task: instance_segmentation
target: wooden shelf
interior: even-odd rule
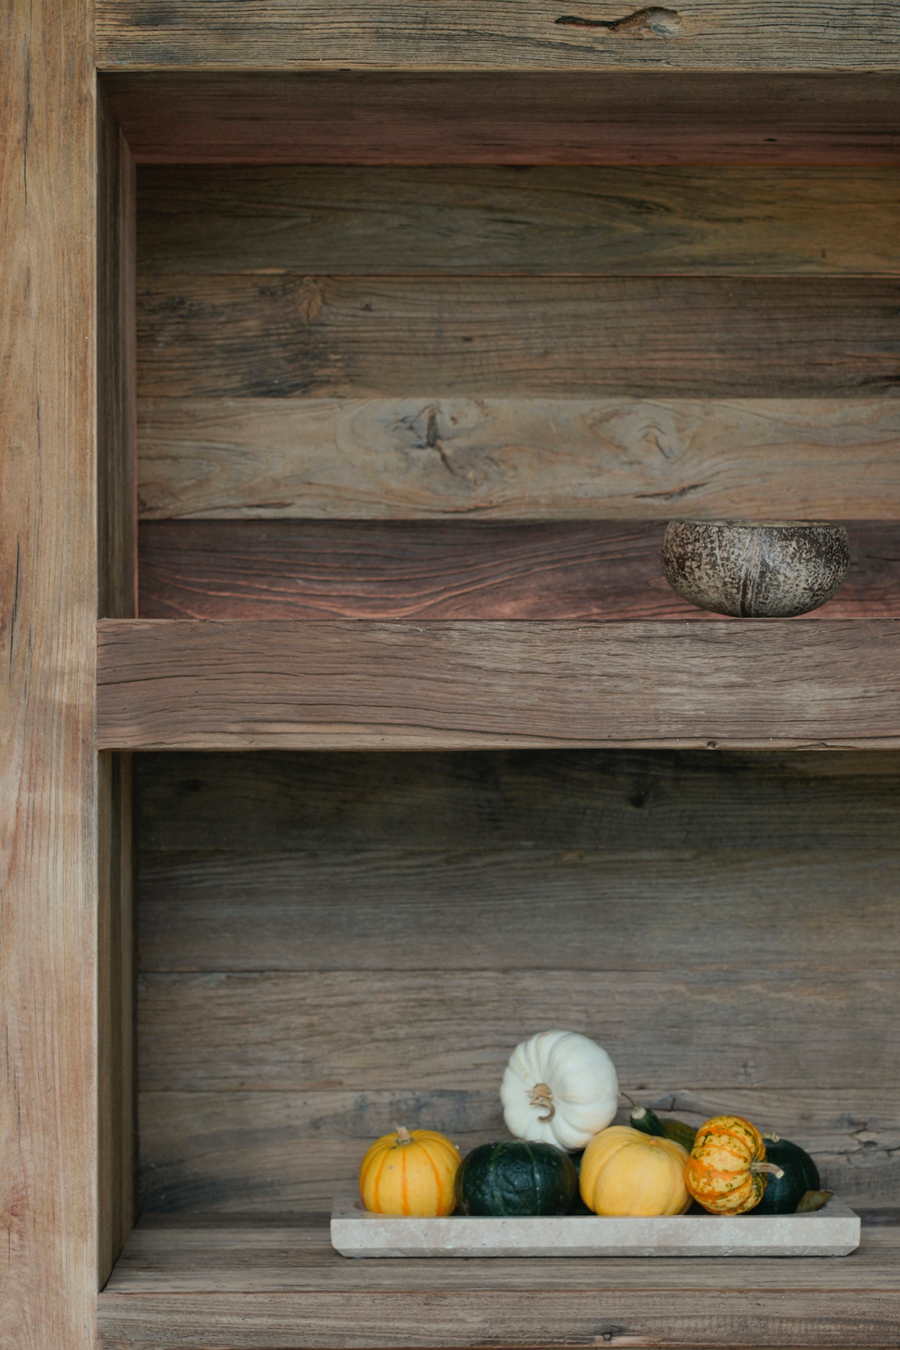
[[[895,747],[900,745],[900,619],[821,621],[718,621],[606,623],[546,622],[468,622],[104,620],[98,628],[98,744],[103,749],[404,749],[516,747],[603,747],[758,748]]]
[[[96,11],[96,56],[100,67],[291,69],[434,69],[629,70],[675,68],[715,72],[757,70],[896,70],[899,23],[891,7],[836,4],[814,9],[806,0],[760,0],[750,9],[738,0],[684,0],[677,8],[582,5],[571,8],[511,0],[484,0],[475,6],[462,0],[446,0],[438,7],[411,0],[376,7],[359,0],[328,7],[305,0],[286,0],[260,9],[251,24],[242,0],[217,0],[216,4],[158,7],[153,0],[98,0]]]
[[[739,69],[610,69],[599,78],[596,53],[587,52],[581,69],[531,69],[511,61],[505,69],[399,69],[387,58],[365,70],[328,70],[316,57],[302,29],[291,29],[309,64],[305,71],[288,55],[292,70],[273,70],[271,49],[257,70],[243,8],[240,12],[239,40],[229,51],[243,69],[215,70],[157,23],[140,27],[142,53],[101,14],[103,87],[138,163],[299,164],[643,164],[896,165],[899,139],[896,57],[879,35],[870,52],[894,66],[853,71],[827,66],[814,70],[747,69],[747,49],[742,45]],[[140,64],[158,59],[161,44],[175,59],[141,72]],[[660,52],[659,46],[639,40],[628,45],[632,53]],[[848,50],[838,39],[829,36],[827,48],[835,56]],[[211,18],[205,13],[197,34],[208,43]],[[785,37],[780,20],[772,28],[780,49]],[[683,43],[662,45],[666,61]],[[288,52],[283,30],[278,36],[279,57]],[[764,27],[755,9],[751,20],[757,33]],[[338,65],[349,64],[342,49]],[[336,31],[331,10],[327,27]]]
[[[316,1346],[450,1347],[522,1345],[837,1346],[882,1346],[896,1343],[900,1330],[900,1228],[893,1222],[864,1226],[860,1251],[841,1259],[678,1259],[419,1261],[348,1261],[331,1250],[326,1215],[307,1215],[269,1223],[159,1219],[141,1223],[132,1235],[99,1302],[100,1347],[115,1350],[137,1345],[228,1346],[235,1350],[298,1350]]]

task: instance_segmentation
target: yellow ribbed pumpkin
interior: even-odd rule
[[[743,1214],[758,1205],[764,1193],[768,1172],[783,1176],[783,1171],[767,1162],[765,1147],[761,1134],[752,1123],[741,1117],[724,1115],[709,1119],[698,1131],[685,1173],[685,1182],[690,1193],[708,1212],[725,1215]]]
[[[378,1213],[402,1216],[432,1217],[450,1215],[455,1208],[454,1179],[462,1157],[450,1140],[438,1133],[426,1130],[409,1131],[398,1126],[395,1131],[376,1140],[367,1151],[360,1166],[359,1179],[360,1195],[367,1210]]]
[[[597,1214],[609,1216],[656,1216],[682,1214],[689,1208],[691,1200],[684,1183],[684,1168],[688,1158],[687,1150],[673,1140],[649,1136],[628,1126],[611,1126],[595,1136],[584,1151],[580,1172],[581,1196],[587,1206]]]

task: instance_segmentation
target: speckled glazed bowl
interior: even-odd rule
[[[845,528],[829,523],[784,522],[696,521],[670,521],[664,535],[661,558],[666,577],[679,596],[702,609],[738,617],[792,617],[814,610],[831,598],[842,584],[851,558]]]

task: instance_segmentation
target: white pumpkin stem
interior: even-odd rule
[[[540,1082],[532,1089],[529,1098],[531,1105],[547,1108],[549,1113],[538,1118],[541,1123],[546,1123],[552,1120],[555,1114],[555,1108],[550,1087],[545,1083]]]
[[[784,1177],[784,1171],[776,1165],[769,1162],[752,1162],[750,1170],[754,1174],[767,1173],[772,1174],[779,1178]]]
[[[407,1145],[413,1142],[410,1132],[405,1127],[395,1123],[394,1127],[397,1137],[397,1145]]]

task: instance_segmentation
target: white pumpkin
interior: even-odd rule
[[[598,1044],[581,1034],[563,1031],[548,1031],[537,1035],[517,1046],[505,1071],[500,1092],[506,1126],[519,1139],[549,1143],[567,1150],[581,1149],[613,1120],[617,1109],[619,1091],[616,1070],[608,1054]]]

